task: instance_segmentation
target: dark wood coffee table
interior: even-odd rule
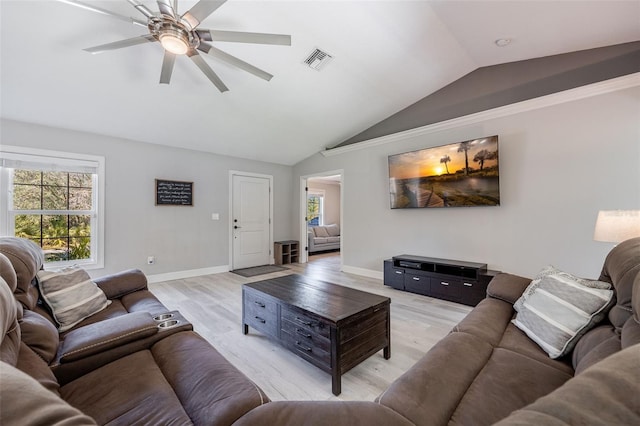
[[[326,282],[314,280],[300,275],[289,275],[243,285],[243,333],[247,334],[250,326],[278,342],[290,351],[332,375],[332,394],[341,394],[341,375],[383,348],[384,359],[390,359],[390,298]]]

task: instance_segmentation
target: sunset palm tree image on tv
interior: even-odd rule
[[[410,208],[432,208],[478,206],[495,206],[500,205],[498,136],[497,135],[388,156],[390,187],[391,209]]]

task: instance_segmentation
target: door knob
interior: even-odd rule
[[[238,229],[242,227],[239,226],[234,226],[234,229]]]

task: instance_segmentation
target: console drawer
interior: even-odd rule
[[[397,268],[393,266],[393,262],[387,259],[384,263],[384,284],[400,290],[405,290],[404,277],[405,271],[401,268]]]
[[[407,291],[424,295],[430,295],[430,283],[431,279],[427,276],[408,273],[404,273],[404,286]]]
[[[459,301],[461,294],[461,288],[463,284],[462,280],[457,279],[453,279],[448,277],[432,277],[431,282],[431,294],[436,297],[441,297],[445,299],[455,301]]]
[[[286,320],[302,329],[319,335],[328,338],[330,337],[330,328],[327,324],[300,310],[282,307],[281,312],[281,317],[283,321]]]

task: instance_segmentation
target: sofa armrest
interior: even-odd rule
[[[146,277],[142,271],[135,269],[131,269],[114,274],[94,279],[94,281],[103,291],[108,299],[116,299],[133,292],[147,289],[147,281]]]
[[[400,426],[413,424],[396,412],[386,407],[373,402],[361,401],[278,401],[265,404],[253,409],[235,422],[233,426],[262,425],[288,425],[319,424],[337,426],[385,426],[389,425]]]
[[[126,344],[130,342],[148,337],[158,333],[158,327],[156,322],[148,312],[136,312],[109,319],[73,330],[67,333],[58,351],[58,362],[65,363],[76,361]]]
[[[507,302],[513,305],[532,281],[528,278],[506,273],[500,273],[490,281],[487,290],[487,296]]]

